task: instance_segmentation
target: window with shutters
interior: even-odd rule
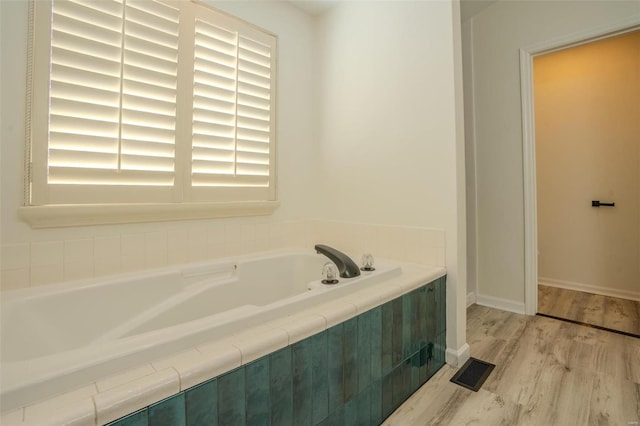
[[[57,206],[92,205],[114,210],[116,205],[128,205],[129,212],[142,203],[147,216],[153,203],[162,211],[180,212],[176,205],[185,205],[186,217],[201,217],[221,204],[227,216],[247,205],[275,201],[275,139],[276,37],[263,30],[197,2],[176,0],[53,0],[34,2],[31,107],[29,121],[30,133],[28,206]]]

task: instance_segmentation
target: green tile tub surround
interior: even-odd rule
[[[378,425],[396,409],[440,368],[444,365],[446,345],[445,302],[445,276],[413,291],[319,333],[110,423],[114,426],[218,426],[271,425],[275,426],[330,425]]]

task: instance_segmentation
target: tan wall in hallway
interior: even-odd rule
[[[582,285],[584,290],[640,299],[640,31],[534,58],[534,81],[536,130],[539,271],[540,281],[563,286]],[[616,203],[615,207],[591,208],[591,200]]]

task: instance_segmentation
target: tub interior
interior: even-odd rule
[[[160,329],[224,312],[245,312],[256,306],[264,306],[276,301],[305,292],[307,283],[319,277],[322,266],[326,260],[319,256],[298,253],[285,256],[273,256],[236,261],[232,260],[196,264],[152,274],[136,274],[114,279],[101,280],[88,284],[80,282],[75,285],[45,291],[3,303],[1,328],[2,336],[2,362],[22,361],[62,352],[91,344]]]
[[[5,407],[22,405],[27,400],[42,397],[88,383],[122,370],[205,343],[326,302],[401,273],[400,266],[384,266],[374,273],[364,273],[361,277],[345,280],[340,284],[328,287],[318,286],[322,267],[328,259],[311,251],[297,251],[192,265],[161,271],[92,282],[67,283],[45,289],[31,290],[2,299],[2,399]]]

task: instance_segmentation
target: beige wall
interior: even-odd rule
[[[506,308],[524,312],[524,220],[523,147],[520,84],[519,49],[600,27],[626,21],[633,17],[640,21],[640,1],[497,1],[472,19],[472,77],[465,76],[465,84],[473,84],[474,135],[477,197],[477,294],[493,299]]]
[[[539,283],[565,286],[617,296],[640,297],[640,31],[534,58],[534,78],[538,221]],[[591,200],[616,203],[615,207],[591,208]]]

